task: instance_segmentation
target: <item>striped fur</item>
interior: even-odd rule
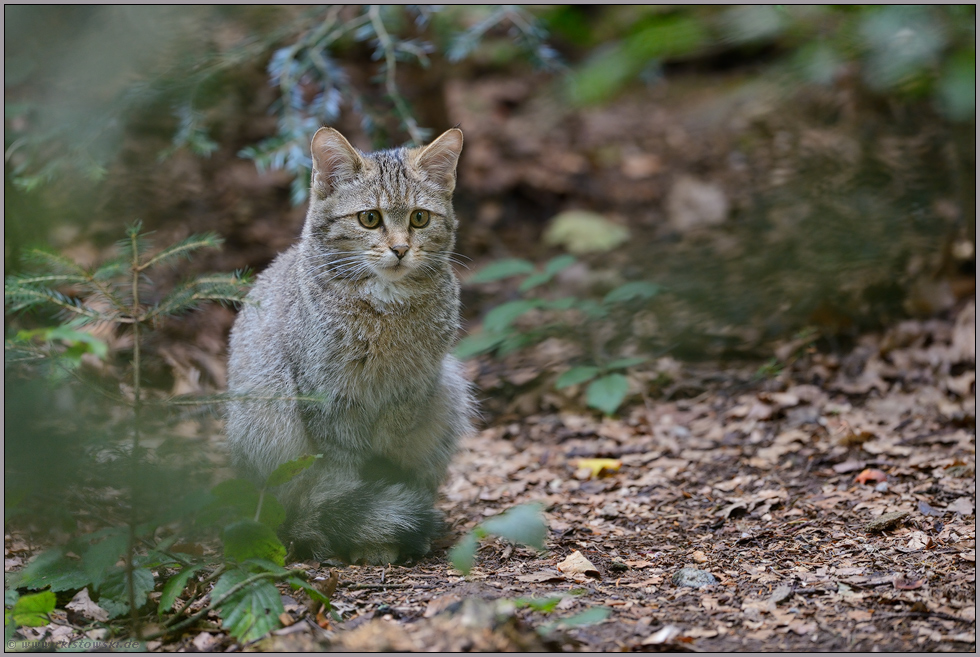
[[[459,363],[449,354],[459,326],[459,287],[450,265],[457,224],[451,202],[462,133],[451,129],[425,149],[400,149],[364,154],[357,151],[336,130],[320,129],[313,141],[314,176],[309,210],[299,243],[280,255],[259,277],[234,326],[230,344],[229,391],[239,399],[229,405],[226,427],[234,462],[240,470],[260,482],[279,464],[309,453],[324,455],[309,471],[275,493],[288,509],[283,538],[321,558],[331,555],[371,563],[398,562],[423,556],[442,524],[433,502],[459,437],[470,429],[473,400]],[[384,224],[374,229],[364,228],[356,214],[368,210],[381,210]],[[429,211],[431,219],[425,228],[412,228],[408,218],[415,208]],[[391,247],[409,247],[400,260]]]

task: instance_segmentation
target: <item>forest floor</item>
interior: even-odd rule
[[[481,431],[467,438],[453,464],[441,504],[452,530],[430,555],[414,565],[381,567],[310,563],[291,566],[305,568],[315,580],[336,582],[332,605],[342,622],[321,614],[311,602],[283,589],[288,626],[254,645],[239,646],[214,623],[148,646],[152,650],[361,650],[844,651],[971,651],[975,649],[975,354],[975,310],[970,303],[954,321],[906,321],[882,334],[867,334],[854,351],[838,359],[791,342],[786,347],[793,365],[768,377],[751,368],[682,365],[667,358],[629,375],[640,380],[669,372],[670,386],[614,419],[575,407],[578,391],[568,389],[566,410],[548,414],[496,413]],[[526,501],[541,503],[549,532],[542,553],[491,538],[483,542],[473,572],[463,578],[448,562],[446,549],[480,521]],[[484,395],[507,385],[538,395],[525,370],[483,359],[471,368]],[[78,616],[75,627],[62,617],[47,627],[20,629],[26,638],[83,636]],[[610,610],[604,621],[580,627],[564,627],[561,621],[597,606]],[[6,568],[26,562],[29,548],[16,536],[6,536]],[[527,599],[560,598],[551,612],[527,608]],[[676,580],[681,568],[695,569],[693,587]]]
[[[604,417],[584,405],[582,385],[555,392],[552,381],[570,362],[566,343],[550,340],[501,360],[484,356],[468,362],[484,411],[478,432],[463,441],[439,501],[450,529],[430,555],[414,565],[381,567],[310,563],[295,565],[332,588],[334,618],[284,588],[284,628],[252,645],[240,646],[210,617],[195,629],[147,645],[157,651],[313,650],[380,651],[975,651],[976,341],[973,275],[952,277],[952,291],[923,296],[943,304],[917,309],[929,319],[895,321],[885,330],[860,333],[852,346],[833,350],[802,337],[776,344],[774,361],[707,357],[696,364],[672,353],[628,370],[631,394],[618,416]],[[686,246],[664,209],[675,172],[691,170],[725,188],[731,208],[749,207],[748,192],[790,175],[777,157],[747,164],[728,152],[732,145],[701,129],[710,121],[726,134],[768,112],[763,95],[744,93],[696,113],[643,99],[567,119],[546,135],[553,108],[532,103],[533,79],[451,85],[446,96],[452,119],[463,121],[468,141],[461,166],[460,250],[481,264],[512,255],[542,261],[541,235],[546,218],[577,204],[604,210],[635,231],[628,256],[642,267]],[[248,265],[260,269],[298,235],[304,208],[287,209],[288,180],[274,173],[264,176],[234,154],[272,124],[269,117],[250,117],[242,140],[203,160],[182,153],[161,165],[154,154],[167,145],[134,138],[130,149],[154,155],[131,161],[110,209],[119,216],[140,216],[165,239],[213,229],[227,239],[226,248],[202,265],[221,272]],[[150,345],[148,383],[177,396],[223,390],[226,341],[234,312],[215,306],[165,327]],[[465,578],[450,565],[447,549],[483,520],[525,502],[541,503],[549,533],[541,553],[496,539],[482,541],[474,570]],[[52,625],[18,630],[24,639],[103,638],[83,614],[55,614]],[[111,244],[117,227],[103,222],[84,233],[65,231],[61,251],[83,262],[103,257],[93,235]],[[851,136],[827,130],[799,142],[846,173]],[[226,459],[219,420],[188,420],[179,427],[218,464]],[[40,549],[15,531],[5,535],[5,572],[17,571]],[[505,294],[486,295],[463,286],[466,328]],[[580,626],[565,621],[596,607],[609,611],[604,619]],[[551,611],[536,610],[529,599],[560,598]],[[601,264],[614,271],[626,255],[611,254]],[[779,297],[761,282],[752,281],[760,296]],[[718,233],[716,242],[726,248],[738,240]]]

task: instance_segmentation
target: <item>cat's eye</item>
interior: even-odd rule
[[[429,211],[422,209],[417,209],[412,212],[410,219],[411,226],[417,228],[422,228],[429,224],[430,219],[430,215]]]
[[[362,226],[369,229],[377,228],[381,222],[381,213],[376,210],[371,210],[367,211],[358,212],[357,217]]]

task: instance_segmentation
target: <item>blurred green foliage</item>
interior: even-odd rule
[[[629,389],[628,382],[622,371],[647,361],[647,357],[609,357],[606,353],[606,344],[599,334],[599,321],[621,320],[640,304],[649,301],[661,291],[658,285],[645,281],[631,281],[615,287],[600,300],[576,296],[553,297],[542,290],[561,272],[577,262],[574,256],[566,254],[550,259],[539,272],[529,260],[507,259],[492,263],[474,273],[467,282],[471,284],[483,284],[510,278],[523,277],[517,288],[521,298],[507,301],[491,309],[484,318],[481,332],[471,334],[462,339],[455,351],[455,356],[465,359],[488,353],[503,356],[518,350],[538,344],[553,336],[578,342],[591,357],[565,371],[555,382],[556,390],[587,383],[585,395],[587,405],[609,415],[614,414],[626,399]],[[518,319],[536,313],[536,319],[527,326],[518,326]]]
[[[554,7],[544,20],[558,35],[594,50],[571,75],[568,84],[569,98],[581,105],[608,102],[631,81],[654,74],[664,64],[712,58],[747,56],[769,49],[770,70],[784,77],[789,84],[831,84],[845,74],[857,75],[871,92],[903,98],[932,98],[939,109],[952,121],[973,121],[975,113],[975,5],[866,5],[862,6],[752,5],[748,6],[637,6],[610,8],[600,11],[578,6]]]
[[[790,85],[829,84],[853,74],[872,93],[908,99],[930,98],[950,121],[975,120],[975,9],[974,5],[908,6],[602,6],[560,5],[551,7],[489,6],[244,7],[24,6],[5,7],[5,178],[20,190],[33,190],[56,179],[79,177],[90,184],[104,179],[130,125],[150,118],[172,141],[161,157],[183,148],[203,157],[217,149],[223,120],[252,67],[263,66],[277,95],[269,110],[276,118],[275,134],[240,149],[262,169],[285,169],[293,177],[292,202],[305,201],[309,170],[308,141],[317,126],[336,123],[343,112],[356,116],[376,146],[425,141],[432,129],[420,124],[412,102],[419,97],[417,73],[444,79],[450,66],[516,67],[524,61],[562,75],[568,100],[583,105],[609,102],[632,82],[663,80],[663,66],[743,58],[767,52],[765,72],[781,75]]]
[[[14,594],[5,598],[5,636],[9,641],[18,626],[46,624],[56,601],[55,592],[88,589],[110,620],[129,614],[134,634],[141,637],[142,611],[156,585],[156,574],[176,570],[164,587],[158,610],[165,627],[154,635],[159,637],[196,622],[210,611],[217,611],[230,634],[241,641],[252,641],[281,626],[282,602],[273,581],[285,581],[330,608],[328,598],[301,579],[303,573],[284,569],[286,549],[275,534],[286,515],[273,490],[307,470],[317,457],[310,456],[280,465],[260,488],[245,480],[228,480],[206,491],[210,471],[199,454],[186,454],[189,467],[159,438],[167,421],[146,410],[169,411],[168,401],[152,400],[143,389],[141,355],[146,334],[167,319],[207,302],[243,303],[248,281],[243,275],[206,275],[185,281],[165,295],[152,287],[152,270],[188,257],[200,249],[221,244],[215,234],[194,235],[156,251],[137,221],[118,245],[118,256],[94,268],[86,268],[63,256],[41,251],[32,253],[36,271],[8,276],[4,282],[6,312],[51,309],[63,322],[58,326],[19,332],[5,343],[6,458],[5,467],[5,518],[15,519],[22,529],[42,531],[53,522],[70,535],[67,543],[44,551],[8,580]],[[106,342],[87,331],[109,326],[131,335],[130,383],[96,381],[80,367],[85,353],[105,362],[109,354]],[[206,533],[220,527],[223,550],[220,559],[193,556],[171,549],[179,540]],[[169,614],[190,580],[207,569],[203,583],[217,580],[208,603],[195,614],[187,613],[195,596]],[[81,409],[74,404],[78,387],[97,391],[103,399],[94,402],[87,394]],[[39,414],[37,404],[53,396],[69,398]],[[47,590],[40,594],[20,596],[16,589]]]

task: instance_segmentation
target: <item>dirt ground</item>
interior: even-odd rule
[[[948,250],[936,249],[915,270],[936,276],[911,308],[917,316],[868,331],[847,323],[854,307],[810,305],[806,319],[826,330],[848,328],[851,338],[836,350],[805,335],[765,340],[758,330],[735,331],[743,359],[724,359],[708,344],[699,362],[670,353],[627,371],[631,391],[619,417],[603,417],[584,406],[582,385],[555,392],[552,375],[565,370],[573,347],[554,339],[504,359],[479,358],[468,362],[485,413],[478,433],[464,440],[440,500],[451,530],[431,554],[415,565],[380,567],[301,563],[316,580],[336,583],[332,603],[340,622],[284,589],[287,626],[254,645],[238,646],[211,617],[196,629],[148,645],[160,651],[308,650],[871,651],[975,651],[976,578],[975,573],[975,279],[947,261]],[[736,93],[702,103],[695,89],[680,107],[646,97],[592,113],[565,114],[535,98],[533,81],[491,81],[447,88],[449,116],[464,122],[468,141],[460,176],[461,251],[480,265],[503,256],[546,257],[539,238],[550,215],[573,206],[598,208],[635,232],[634,245],[600,263],[610,269],[709,243],[724,253],[743,232],[709,234],[692,242],[668,206],[677,172],[689,172],[724,189],[733,212],[752,208],[751,190],[780,188],[802,167],[799,152],[839,166],[834,184],[846,188],[852,137],[863,129],[860,120],[839,131],[809,132],[784,150],[776,129],[769,150],[746,147],[747,161],[729,155],[758,117],[778,114],[769,95]],[[191,231],[214,230],[228,239],[224,252],[206,257],[200,269],[262,268],[299,233],[304,208],[287,209],[288,180],[256,174],[253,165],[232,155],[262,130],[253,125],[207,163],[181,155],[162,165],[136,158],[107,211],[140,214],[164,241]],[[162,393],[197,394],[223,389],[226,339],[234,314],[214,307],[175,322],[153,343],[149,379]],[[542,503],[548,530],[546,549],[540,553],[496,539],[484,540],[473,571],[465,578],[450,566],[446,550],[479,522],[524,502]],[[897,172],[890,184],[904,190],[921,171],[901,158],[913,146],[927,152],[931,135],[878,135]],[[466,329],[476,328],[484,310],[513,293],[512,288],[464,286]],[[64,252],[97,261],[104,221],[85,235],[64,235]],[[81,636],[91,629],[58,616],[52,626],[20,629],[25,638]],[[17,570],[34,550],[17,533],[5,535],[5,571]],[[220,422],[209,420],[190,428],[222,459]],[[598,623],[572,627],[561,622],[596,607],[610,612]],[[726,318],[690,306],[679,313],[722,327]],[[942,190],[929,210],[945,217],[958,199]],[[553,611],[534,611],[526,601],[560,597]],[[683,334],[686,326],[660,317],[663,331]],[[538,130],[552,116],[554,130]],[[776,355],[777,368],[759,354]]]

